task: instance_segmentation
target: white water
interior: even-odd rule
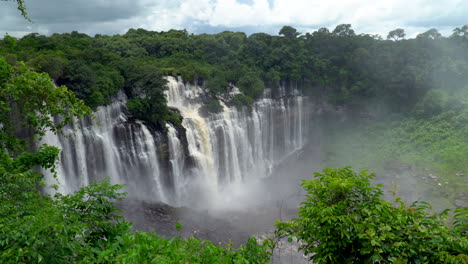
[[[289,155],[302,148],[306,142],[308,129],[305,115],[309,113],[306,99],[293,90],[289,95],[283,86],[280,91],[281,97],[273,100],[266,91],[265,97],[256,102],[251,112],[246,109],[239,110],[222,104],[223,112],[202,116],[199,111],[202,107],[201,98],[204,94],[202,87],[184,83],[172,77],[168,77],[168,89],[166,93],[169,106],[177,108],[183,117],[184,134],[168,124],[166,141],[163,135],[155,132],[140,121],[129,123],[125,108],[126,98],[122,96],[112,104],[98,109],[94,120],[86,119],[76,121],[73,125],[66,128],[63,136],[46,135],[45,142],[63,149],[60,165],[58,169],[59,191],[63,193],[69,193],[94,180],[110,177],[113,183],[122,183],[127,185],[128,195],[141,199],[158,200],[176,205],[191,204],[202,198],[215,204],[224,202],[221,198],[229,199],[229,190],[243,182],[254,181],[268,176],[275,165]]]
[[[164,191],[158,157],[157,155],[156,138],[142,122],[129,123],[124,112],[127,99],[122,95],[121,98],[108,106],[97,108],[94,119],[88,118],[77,120],[72,124],[63,129],[63,135],[58,136],[48,132],[42,142],[56,146],[62,149],[58,170],[58,191],[62,193],[69,193],[75,191],[80,187],[88,184],[94,180],[101,180],[109,176],[113,184],[126,184],[126,190],[130,196],[138,197],[142,199],[152,199],[169,202]],[[55,183],[49,174],[48,183]]]

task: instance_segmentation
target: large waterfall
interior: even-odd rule
[[[216,114],[207,114],[203,109],[202,98],[205,94],[202,87],[186,83],[174,77],[168,77],[168,89],[166,93],[169,106],[178,109],[183,117],[182,128],[177,128],[169,125],[164,133],[155,131],[151,126],[141,121],[131,119],[126,108],[126,98],[123,94],[110,105],[101,107],[94,113],[95,117],[78,120],[64,129],[62,135],[47,134],[43,142],[62,148],[57,178],[60,192],[69,193],[92,181],[109,177],[113,183],[125,184],[129,197],[148,200],[156,200],[175,205],[192,204],[198,197],[208,197],[222,193],[230,185],[267,177],[279,162],[304,146],[307,139],[309,126],[307,122],[310,111],[308,100],[291,87],[280,87],[273,99],[268,88],[262,98],[256,102],[251,110],[245,108],[241,110],[222,104],[223,110]],[[52,185],[56,181],[48,176],[48,182]]]

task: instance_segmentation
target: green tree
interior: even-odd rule
[[[21,62],[14,66],[10,66],[4,59],[0,58],[0,122],[2,126],[0,135],[0,262],[5,263],[60,263],[69,262],[81,255],[83,247],[83,242],[88,236],[84,233],[94,229],[78,221],[73,221],[71,215],[67,215],[57,204],[60,200],[54,200],[50,196],[41,194],[37,186],[43,182],[43,175],[37,172],[37,167],[54,170],[59,152],[57,148],[45,145],[41,146],[34,152],[23,151],[28,145],[27,139],[38,140],[48,131],[57,132],[74,117],[90,114],[90,109],[85,106],[83,102],[75,98],[74,94],[64,86],[56,87],[52,82],[47,74],[32,72]],[[75,199],[74,207],[80,205]],[[60,117],[59,121],[52,118],[54,116]]]
[[[62,77],[63,75],[65,65],[65,61],[61,58],[56,56],[44,55],[40,55],[32,60],[30,64],[34,65],[37,70],[48,73],[51,78],[55,80],[56,80]]]
[[[392,40],[397,41],[401,40],[405,38],[406,34],[404,31],[404,29],[398,28],[397,29],[390,31],[387,36],[387,40]]]
[[[79,99],[84,100],[90,97],[90,96],[96,88],[96,75],[92,68],[89,64],[82,60],[73,60],[68,63],[64,68],[64,77],[59,79],[57,82],[61,85],[66,85],[70,90],[74,92]]]
[[[134,117],[153,123],[163,130],[166,128],[166,121],[170,121],[176,125],[180,125],[181,120],[178,114],[171,112],[167,106],[167,101],[164,92],[167,88],[167,80],[163,78],[163,74],[160,68],[153,64],[145,63],[140,64],[139,62],[134,61],[130,61],[124,69],[124,74],[126,81],[125,88],[130,98],[127,104],[127,107]]]
[[[322,173],[315,173],[315,179],[303,180],[302,185],[307,194],[298,211],[298,217],[289,221],[276,223],[279,236],[297,237],[301,244],[300,249],[315,263],[466,263],[468,259],[468,242],[466,230],[460,225],[450,228],[445,225],[447,210],[440,214],[429,213],[424,210],[429,208],[427,203],[418,203],[408,206],[398,197],[393,204],[382,199],[383,192],[380,185],[372,187],[370,181],[375,175],[366,172],[355,173],[348,167],[339,169],[325,168]],[[467,219],[458,218],[454,221],[459,224],[466,223]]]
[[[297,38],[300,34],[296,29],[290,26],[283,26],[279,32],[279,35],[282,35],[286,37],[287,38]]]
[[[417,37],[419,39],[440,39],[442,36],[440,32],[437,29],[433,28],[423,33],[418,34]]]
[[[237,83],[237,84],[242,92],[246,95],[250,97],[255,99],[261,96],[264,90],[264,82],[259,78],[257,76],[254,72],[250,72],[241,77],[241,78]]]
[[[219,101],[216,97],[211,97],[207,100],[206,107],[207,111],[211,113],[218,113],[224,110],[223,109],[223,108]]]
[[[335,29],[334,29],[332,33],[333,35],[342,37],[345,36],[354,36],[356,35],[354,31],[351,27],[351,24],[339,24],[341,25],[337,25]]]
[[[25,147],[26,138],[18,138],[17,135],[26,133],[36,139],[42,137],[48,129],[54,132],[58,132],[63,126],[71,121],[74,116],[82,116],[91,113],[90,109],[85,106],[84,103],[76,98],[73,92],[69,91],[65,86],[56,87],[50,79],[48,75],[44,73],[38,73],[31,71],[21,62],[14,66],[10,66],[4,59],[0,57],[0,122],[2,125],[0,132],[0,149],[11,152],[20,151]],[[57,123],[50,116],[61,116],[61,121]]]
[[[3,46],[5,46],[6,50],[10,52],[13,52],[15,50],[17,42],[17,39],[7,34],[6,34],[3,39]]]
[[[468,37],[468,24],[461,27],[458,27],[453,30],[453,32],[451,36],[453,38],[462,38],[467,39]]]

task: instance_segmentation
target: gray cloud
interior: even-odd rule
[[[255,33],[258,33],[277,34],[281,28],[280,26],[270,25],[252,26],[234,27],[216,26],[212,26],[204,24],[192,29],[191,32],[198,34],[202,33],[213,34],[219,33],[225,31],[244,32],[248,35]]]
[[[423,17],[415,18],[412,17],[404,24],[409,26],[422,27],[429,28],[456,27],[464,25],[468,23],[468,3],[465,1],[456,1],[452,4],[448,6],[451,8],[435,10],[432,15]]]
[[[112,1],[104,0],[54,0],[32,1],[26,1],[28,13],[33,22],[31,23],[21,17],[20,13],[16,10],[15,3],[11,2],[1,3],[0,8],[0,34],[7,32],[13,35],[21,35],[26,32],[36,32],[44,34],[67,32],[75,30],[91,34],[101,33],[104,34],[110,34],[121,33],[131,27],[138,27],[141,18],[150,14],[152,5],[142,0],[129,1],[127,0],[116,0]]]
[[[116,20],[129,18],[144,14],[146,12],[144,4],[140,1],[116,0],[112,1],[100,0],[47,0],[47,5],[45,5],[43,1],[31,1],[27,3],[27,6],[30,11],[31,18],[38,23],[45,24],[68,23],[85,23],[112,21]]]
[[[331,30],[338,24],[351,23],[356,32],[361,33],[379,34],[385,36],[389,31],[398,27],[405,28],[408,36],[414,36],[431,28],[436,28],[447,35],[454,28],[467,23],[468,7],[463,0],[447,0],[443,1],[427,0],[408,1],[404,0],[356,0],[350,1],[332,0],[252,0],[98,0],[26,0],[28,11],[35,23],[30,23],[23,19],[16,9],[15,2],[9,1],[0,1],[0,37],[6,32],[12,35],[19,36],[32,32],[44,34],[67,32],[75,30],[89,34],[120,34],[131,28],[144,28],[152,30],[185,29],[192,33],[215,33],[225,31],[242,31],[248,34],[259,32],[276,34],[284,24],[296,27],[302,33],[311,32],[321,27],[326,27]]]

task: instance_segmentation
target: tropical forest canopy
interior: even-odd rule
[[[363,110],[371,101],[384,105],[393,112],[404,113],[414,110],[424,118],[440,109],[420,100],[429,92],[436,94],[441,87],[450,95],[464,87],[468,80],[468,25],[455,29],[450,37],[443,37],[435,28],[420,34],[415,38],[406,40],[403,28],[390,31],[385,41],[380,36],[365,34],[356,34],[349,24],[341,24],[331,31],[324,27],[312,33],[300,34],[294,27],[284,26],[277,37],[260,32],[249,36],[241,32],[224,32],[212,35],[205,34],[195,35],[183,30],[172,30],[165,32],[157,32],[140,29],[130,29],[126,34],[113,36],[97,35],[93,37],[76,32],[45,36],[33,33],[19,39],[6,35],[0,43],[0,52],[11,63],[17,60],[24,61],[30,67],[40,72],[46,72],[58,85],[65,85],[92,108],[108,103],[122,88],[133,101],[132,107],[137,116],[162,125],[165,121],[177,119],[167,110],[163,96],[164,82],[160,77],[170,74],[180,74],[186,82],[204,83],[214,97],[228,91],[229,83],[238,86],[243,93],[233,100],[236,105],[249,104],[261,95],[265,87],[274,89],[283,84],[297,84],[300,89],[335,105],[343,105]],[[144,116],[145,109],[158,109],[158,114]],[[156,102],[145,102],[141,94],[156,98]],[[418,102],[422,103],[422,109],[414,109]]]

